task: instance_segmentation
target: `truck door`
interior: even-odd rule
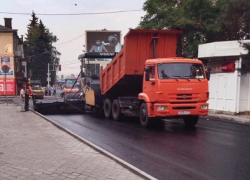
[[[145,75],[144,78],[143,92],[147,94],[151,102],[154,102],[156,97],[155,98],[157,89],[157,84],[156,84],[157,82],[155,76],[156,78],[155,70],[155,66],[148,66],[149,68],[149,81],[146,81]]]

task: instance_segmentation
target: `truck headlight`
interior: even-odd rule
[[[167,110],[167,106],[157,106],[157,111],[163,111]]]
[[[201,109],[208,109],[208,105],[201,105]]]

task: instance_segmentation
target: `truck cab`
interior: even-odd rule
[[[152,59],[145,61],[145,67],[142,92],[137,96],[140,101],[139,115],[142,126],[147,126],[150,120],[154,118],[161,118],[174,117],[183,118],[186,125],[191,126],[195,125],[198,121],[199,115],[204,116],[208,114],[208,105],[207,101],[209,97],[208,86],[208,80],[206,76],[205,68],[200,60],[179,58],[177,56],[172,58]]]

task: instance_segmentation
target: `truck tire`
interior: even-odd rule
[[[114,120],[119,120],[121,116],[121,110],[120,105],[118,100],[117,99],[113,101],[112,106],[112,116]]]
[[[112,104],[110,99],[105,99],[103,107],[104,113],[105,118],[110,119],[112,115]]]
[[[188,127],[192,127],[196,125],[199,119],[199,116],[189,116],[191,117],[186,117],[183,119],[186,126]]]
[[[141,125],[144,127],[148,127],[150,123],[150,118],[148,116],[148,112],[146,103],[142,103],[140,107],[139,116]]]

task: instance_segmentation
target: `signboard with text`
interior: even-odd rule
[[[6,78],[8,79],[6,79],[7,91],[7,95],[15,95],[16,93],[15,83],[15,79]],[[2,79],[0,79],[0,95],[6,95],[6,91],[5,80],[4,78]]]
[[[235,70],[235,63],[234,61],[232,62],[225,62],[213,63],[209,64],[209,67],[211,67],[211,73],[215,73],[230,72],[234,72]]]

